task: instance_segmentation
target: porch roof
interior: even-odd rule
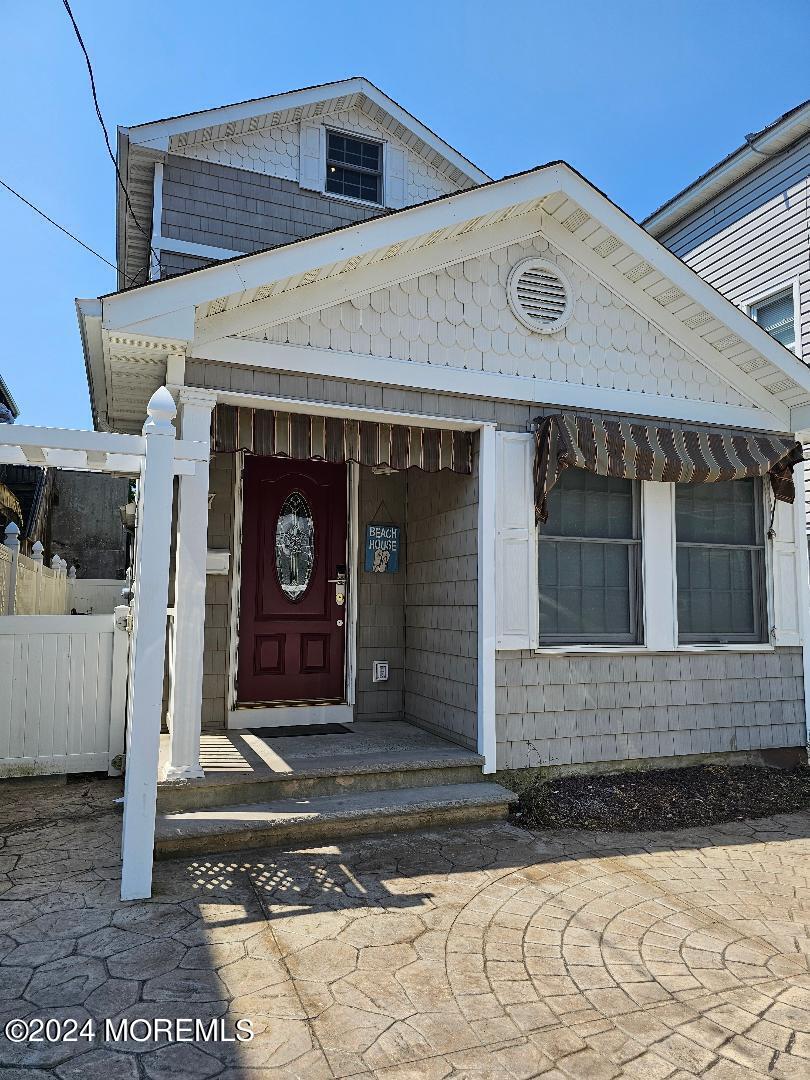
[[[94,308],[79,307],[95,410],[100,422],[137,427],[150,388],[164,378],[169,355],[215,356],[217,343],[226,343],[281,322],[541,232],[701,361],[731,382],[762,411],[762,426],[794,432],[810,421],[810,373],[802,362],[658,242],[569,165],[555,162],[532,170],[331,232],[104,297]],[[554,384],[525,378],[521,387],[490,395],[551,404],[561,403]],[[649,395],[649,415],[657,415],[655,395]]]

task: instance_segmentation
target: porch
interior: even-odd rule
[[[496,820],[505,816],[512,795],[498,785],[485,782],[482,756],[403,721],[358,721],[351,725],[289,729],[295,734],[285,735],[284,728],[211,732],[202,735],[200,755],[203,777],[184,781],[161,781],[158,786],[155,848],[158,856],[297,843],[319,843],[334,837],[386,831],[396,820],[396,829]],[[169,737],[164,735],[161,742],[161,761],[164,767],[169,755]]]

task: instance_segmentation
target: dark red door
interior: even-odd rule
[[[347,521],[347,477],[345,464],[247,457],[243,481],[243,520],[237,696],[241,703],[343,701],[346,606],[338,604],[338,595],[347,589],[334,582],[346,573]]]

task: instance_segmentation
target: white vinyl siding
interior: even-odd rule
[[[660,237],[660,241],[734,303],[750,309],[754,299],[773,297],[789,281],[797,281],[798,310],[794,313],[797,337],[796,352],[807,359],[810,354],[810,138],[805,136],[786,152],[763,162],[760,167]]]

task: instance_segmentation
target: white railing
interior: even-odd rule
[[[76,576],[73,568],[68,572],[67,563],[57,555],[53,556],[50,567],[43,565],[43,546],[38,540],[33,546],[31,558],[20,552],[19,531],[13,521],[5,529],[4,543],[0,548],[0,615],[63,615],[70,611],[70,582]]]

